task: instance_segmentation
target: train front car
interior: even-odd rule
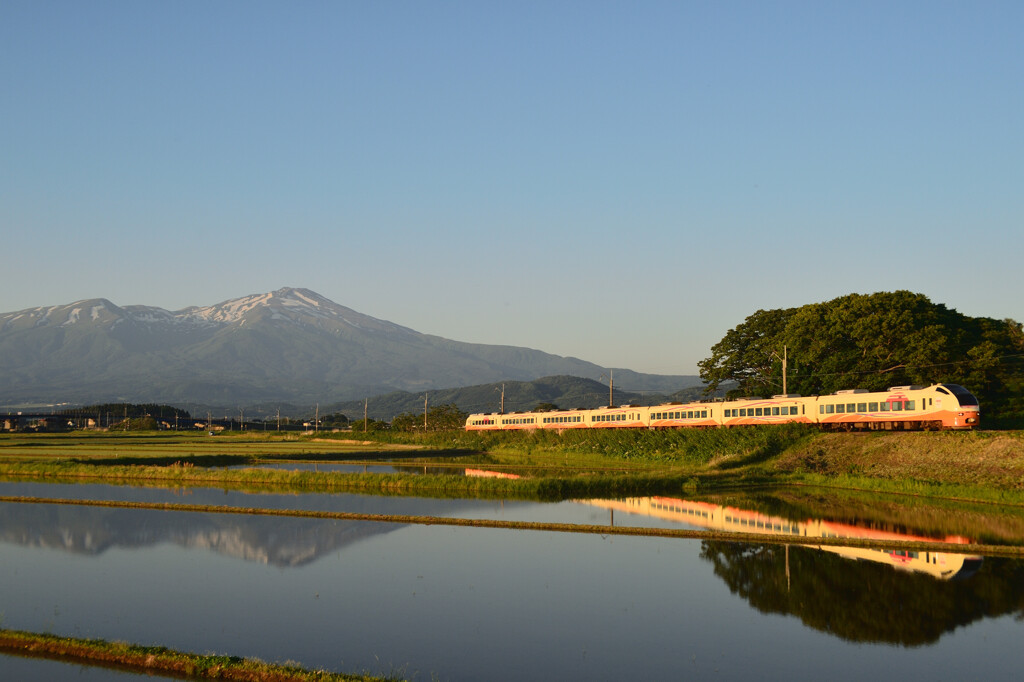
[[[883,392],[870,392],[860,389],[839,391],[834,394],[817,398],[818,423],[824,428],[835,430],[906,430],[975,429],[979,422],[978,400],[964,388],[953,384],[939,384],[931,386],[894,386]]]
[[[980,407],[978,399],[962,386],[954,384],[942,384],[931,387],[937,394],[929,399],[930,405],[934,400],[934,405],[941,416],[942,428],[961,430],[978,428],[980,421]]]

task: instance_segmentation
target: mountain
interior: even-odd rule
[[[519,347],[464,343],[426,334],[354,311],[307,289],[284,288],[277,291],[230,300],[218,305],[171,311],[149,306],[118,306],[104,298],[0,314],[0,405],[118,401],[237,406],[264,402],[323,403],[353,400],[396,391],[412,392],[561,375],[595,378],[610,370],[588,362]],[[633,389],[671,392],[701,383],[697,377],[649,375],[615,368],[615,380]]]

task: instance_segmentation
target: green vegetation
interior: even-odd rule
[[[202,679],[235,680],[250,682],[333,682],[396,679],[334,673],[321,670],[307,670],[294,665],[281,665],[271,664],[255,659],[232,656],[179,652],[163,647],[140,646],[121,642],[110,642],[99,639],[85,639],[4,629],[0,629],[0,651],[9,654],[69,661],[126,670]]]
[[[1011,503],[1024,503],[1024,435],[1018,432],[829,434],[794,424],[756,429],[586,432],[577,431],[471,432],[344,432],[301,437],[239,435],[214,437],[160,434],[0,436],[0,476],[53,480],[98,480],[180,486],[213,486],[243,489],[350,490],[388,494],[556,499],[661,494],[799,484]],[[390,463],[412,467],[416,473],[381,474],[222,468],[282,461]],[[519,478],[465,476],[465,467],[511,474]]]
[[[112,424],[108,429],[113,432],[150,431],[157,431],[159,428],[156,419],[148,416],[132,418]]]
[[[105,403],[91,405],[64,410],[58,413],[64,416],[74,417],[83,414],[87,415],[108,414],[114,419],[118,419],[142,417],[152,417],[162,419],[178,419],[188,420],[192,418],[188,411],[173,406],[150,403],[143,404],[123,403]]]
[[[395,417],[391,423],[391,429],[401,431],[454,431],[463,427],[468,416],[465,412],[461,412],[454,404],[446,404],[427,409],[425,414],[404,413]]]
[[[848,388],[883,390],[892,385],[951,383],[964,385],[981,400],[987,424],[993,418],[1009,422],[1024,418],[1024,331],[1020,322],[967,317],[920,294],[898,291],[865,295],[854,294],[797,308],[756,311],[713,346],[711,356],[699,363],[701,376],[712,390],[729,381],[738,385],[730,394],[767,396],[783,392],[782,367],[783,349],[788,349],[788,392],[806,395],[825,394]]]

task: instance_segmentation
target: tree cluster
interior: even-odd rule
[[[62,415],[70,416],[104,414],[109,414],[116,418],[121,417],[135,418],[148,416],[156,418],[171,419],[178,418],[188,420],[192,418],[188,411],[168,405],[150,403],[144,404],[120,403],[106,403],[75,408],[62,411]]]
[[[1024,407],[1016,404],[1024,378],[1024,332],[1018,321],[967,317],[920,294],[900,290],[867,295],[851,294],[827,302],[786,309],[758,310],[711,348],[712,355],[698,364],[709,393],[728,381],[736,383],[729,395],[769,396],[783,392],[783,359],[788,353],[787,392],[806,395],[825,394],[852,388],[883,390],[894,385],[953,383],[963,385],[987,404],[1013,413]]]
[[[453,404],[447,404],[427,409],[424,420],[424,413],[416,414],[407,412],[394,417],[391,423],[391,429],[401,431],[423,431],[425,421],[427,431],[457,430],[463,428],[468,415],[460,410]]]

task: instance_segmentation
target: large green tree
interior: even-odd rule
[[[1020,355],[1024,347],[1021,325],[1011,320],[967,317],[941,304],[932,303],[926,296],[904,290],[863,295],[853,294],[792,309],[757,311],[712,347],[712,355],[698,364],[710,392],[728,381],[736,385],[730,394],[767,396],[783,392],[782,359],[788,354],[788,392],[807,395],[828,393],[849,388],[881,390],[893,385],[944,383],[961,383],[977,395],[1007,409],[1020,386]]]

